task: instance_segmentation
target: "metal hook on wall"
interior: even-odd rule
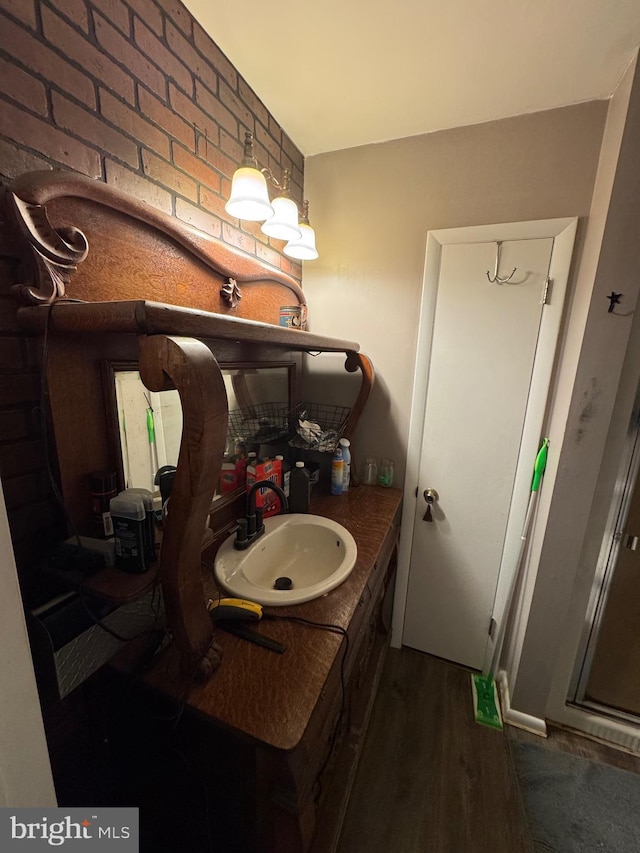
[[[504,284],[510,281],[515,273],[517,268],[514,268],[509,276],[505,277],[498,277],[498,271],[500,262],[501,246],[502,244],[499,240],[497,243],[495,267],[492,279],[490,271],[486,271],[486,274],[490,283]]]

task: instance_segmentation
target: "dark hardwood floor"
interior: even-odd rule
[[[470,675],[467,671],[410,649],[389,650],[342,832],[338,853],[530,853],[532,847],[505,733],[477,724],[474,719]]]

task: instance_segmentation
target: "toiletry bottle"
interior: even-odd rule
[[[350,442],[347,438],[341,438],[339,442],[342,449],[343,461],[343,473],[342,488],[343,494],[349,490],[351,461]]]
[[[94,522],[94,536],[101,538],[107,538],[113,536],[113,527],[109,507],[110,500],[117,495],[116,473],[112,471],[97,471],[90,474],[90,491],[92,511]]]
[[[275,459],[281,461],[281,470],[282,472],[280,485],[285,495],[288,499],[290,495],[290,485],[291,467],[290,463],[286,461],[282,455],[276,455]]]
[[[344,462],[343,455],[343,449],[341,445],[338,446],[334,452],[331,463],[331,495],[341,495],[343,491]]]
[[[306,513],[309,511],[310,495],[310,490],[309,473],[302,461],[298,461],[295,468],[292,469],[290,477],[290,486],[289,509],[291,513]]]
[[[130,494],[125,491],[110,500],[110,511],[113,523],[115,543],[116,563],[117,567],[129,573],[144,573],[147,569],[145,542],[146,538],[145,531],[147,522],[145,506],[142,497],[137,494]]]

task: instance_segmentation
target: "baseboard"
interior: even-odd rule
[[[547,728],[545,719],[532,716],[516,710],[511,707],[508,681],[506,671],[500,670],[495,678],[499,689],[501,709],[503,721],[505,723],[543,737],[547,737]]]

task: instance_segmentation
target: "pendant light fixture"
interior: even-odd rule
[[[262,222],[261,231],[266,235],[274,239],[288,241],[283,250],[289,257],[302,260],[310,260],[319,257],[315,245],[315,234],[308,222],[308,205],[306,201],[303,216],[300,222],[298,208],[295,202],[290,196],[290,171],[284,168],[282,180],[280,183],[268,168],[259,169],[253,148],[253,134],[247,130],[245,135],[243,160],[239,168],[234,172],[230,197],[225,206],[226,213],[242,220]],[[279,191],[279,195],[270,202],[266,180],[270,180]]]
[[[230,215],[244,220],[261,222],[273,216],[274,211],[270,204],[266,180],[265,176],[259,168],[253,152],[253,136],[250,132],[246,132],[245,137],[243,160],[239,168],[234,172],[230,197],[225,206],[226,212]]]
[[[308,217],[309,203],[305,199],[303,207],[303,215],[299,223],[301,234],[300,238],[289,241],[285,246],[283,250],[284,254],[292,258],[299,260],[313,260],[318,258],[318,254],[315,242],[315,234],[314,229],[310,226]]]

